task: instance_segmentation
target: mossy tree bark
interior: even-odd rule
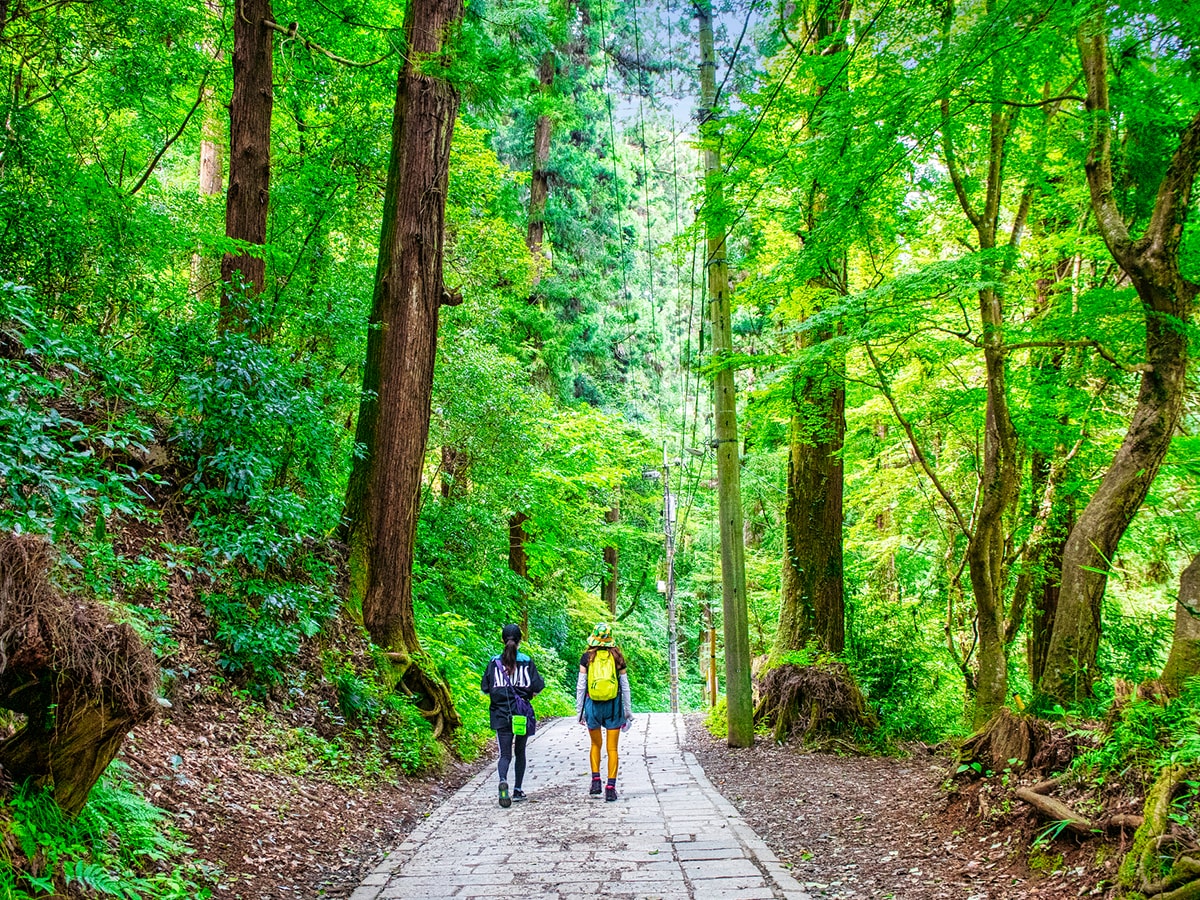
[[[444,75],[450,54],[449,38],[462,16],[462,0],[416,0],[406,8],[404,63],[398,79],[381,237],[356,439],[365,452],[356,458],[349,485],[346,509],[350,555],[350,603],[361,603],[363,623],[376,643],[392,651],[401,685],[416,696],[418,704],[439,730],[459,724],[447,686],[414,662],[421,649],[415,625],[412,572],[423,465],[428,435],[440,305],[462,301],[446,291],[443,282],[444,218],[450,148],[460,96]]]
[[[1169,657],[1160,679],[1173,691],[1178,691],[1186,679],[1200,674],[1200,553],[1197,553],[1181,575],[1179,591],[1175,608],[1175,624],[1173,641]]]
[[[1166,454],[1182,413],[1188,360],[1188,331],[1199,286],[1182,277],[1179,262],[1182,231],[1200,161],[1200,112],[1182,132],[1178,147],[1159,186],[1149,224],[1140,238],[1133,239],[1116,201],[1112,154],[1114,130],[1108,92],[1107,31],[1102,9],[1081,24],[1077,40],[1087,92],[1086,106],[1092,118],[1091,148],[1085,165],[1093,212],[1106,245],[1135,288],[1145,314],[1145,358],[1136,406],[1120,448],[1068,537],[1063,553],[1061,590],[1043,676],[1036,688],[1043,694],[1067,702],[1092,694],[1101,626],[1101,608],[1109,567],[1122,537],[1146,495]]]
[[[819,373],[803,375],[793,389],[794,409],[790,425],[785,514],[785,545],[779,623],[773,652],[776,657],[815,641],[822,650],[838,654],[844,649],[845,629],[843,549],[844,468],[841,453],[846,428],[845,407],[844,357],[839,353],[831,353]],[[816,52],[828,56],[845,52],[844,30],[852,11],[852,3],[844,0],[836,5],[821,4],[814,23]],[[809,280],[812,287],[825,294],[844,295],[847,286],[846,255],[840,249],[809,264],[819,275]],[[806,213],[807,234],[815,234],[827,202],[827,190],[814,182],[808,197]],[[832,332],[816,333],[810,330],[802,333],[799,350],[815,347],[833,337]],[[815,92],[817,101],[831,89],[844,87],[844,68],[833,83],[817,84]],[[810,128],[814,140],[821,136],[822,117],[818,112]],[[822,253],[819,247],[805,248],[805,254]]]

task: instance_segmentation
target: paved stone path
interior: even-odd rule
[[[543,723],[529,743],[529,764],[523,786],[530,799],[506,809],[498,807],[494,764],[485,769],[437,809],[356,890],[350,900],[497,897],[519,900],[581,900],[599,897],[636,898],[640,900],[766,900],[810,900],[773,854],[710,783],[692,754],[682,751],[683,718],[666,714],[639,714],[621,740],[618,800],[610,804],[586,794],[590,782],[586,730],[569,718]]]

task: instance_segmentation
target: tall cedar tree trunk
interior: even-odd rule
[[[265,23],[274,21],[270,0],[235,0],[233,71],[233,91],[230,107],[230,158],[229,183],[226,201],[226,237],[257,245],[265,245],[269,194],[271,120],[273,101],[273,54],[272,31]],[[224,283],[221,301],[220,318],[222,328],[241,328],[245,310],[238,309],[243,289],[248,296],[262,293],[265,282],[265,260],[248,254],[227,254],[222,259],[221,276]]]
[[[843,562],[843,522],[844,469],[841,453],[845,432],[845,390],[841,357],[837,358],[821,376],[805,376],[794,393],[795,407],[790,425],[785,514],[785,549],[781,587],[781,607],[774,649],[776,655],[798,650],[814,639],[822,649],[834,654],[844,650],[845,620]],[[823,4],[816,23],[817,46],[823,56],[845,52],[845,40],[829,40],[847,24],[853,7],[850,2],[841,2],[833,19]],[[836,270],[833,278],[819,278],[813,286],[827,290],[845,291],[845,254],[840,254],[821,268]],[[813,184],[808,212],[808,232],[813,234],[825,205],[825,192],[820,184]],[[802,340],[805,345],[828,339],[833,335],[806,333]],[[818,99],[829,91],[831,85],[820,84],[816,91]],[[820,134],[819,120],[813,129],[814,137]]]
[[[509,520],[509,542],[508,563],[510,570],[526,582],[529,578],[528,571],[528,556],[526,548],[527,534],[524,529],[524,524],[529,518],[525,513],[517,512],[512,515]],[[523,634],[528,636],[529,632],[528,619],[528,590],[522,585],[519,599]]]
[[[212,199],[222,192],[224,185],[223,161],[221,152],[223,139],[220,107],[216,100],[216,92],[210,85],[203,88],[201,138],[198,177],[201,206],[207,208]],[[204,253],[202,246],[193,253],[191,268],[190,293],[195,297],[202,300],[210,297],[219,279],[219,266],[214,256]],[[223,53],[206,44],[204,49],[218,62],[222,61]],[[206,0],[205,6],[210,15],[219,16],[219,11],[213,0]]]
[[[610,616],[615,619],[617,614],[618,597],[619,551],[615,545],[608,545],[603,548],[603,555],[604,573],[602,577],[602,597],[610,612]],[[605,514],[606,523],[616,525],[620,520],[619,501],[614,501],[613,506]]]
[[[733,748],[753,745],[753,713],[741,502],[735,383],[733,368],[723,365],[713,380],[720,530],[725,648],[728,743]],[[720,135],[714,108],[716,93],[711,1],[701,0],[696,6],[699,23],[701,100],[699,114],[704,152],[708,290],[713,354],[718,359],[732,354],[731,301],[726,255],[726,230],[720,152]]]
[[[1181,573],[1179,591],[1175,611],[1175,626],[1172,647],[1161,677],[1171,691],[1178,692],[1185,680],[1200,674],[1200,553],[1196,553],[1189,566]]]
[[[1102,236],[1116,262],[1130,278],[1145,312],[1146,355],[1136,407],[1121,447],[1068,537],[1064,552],[1061,590],[1043,678],[1037,689],[1046,696],[1069,702],[1092,695],[1101,625],[1101,606],[1109,568],[1122,536],[1145,497],[1166,454],[1182,412],[1188,356],[1187,330],[1193,313],[1198,286],[1181,276],[1179,262],[1181,234],[1200,160],[1200,113],[1182,132],[1179,145],[1160,184],[1149,224],[1141,237],[1133,240],[1114,196],[1111,117],[1107,79],[1107,35],[1102,13],[1082,24],[1077,39],[1087,91],[1087,108],[1093,117],[1091,147],[1085,166],[1093,211]]]
[[[528,213],[527,246],[535,261],[533,280],[534,295],[530,299],[535,302],[538,298],[537,288],[542,275],[541,267],[544,260],[545,213],[549,192],[549,180],[548,165],[553,127],[553,119],[543,110],[536,119],[533,146],[530,197]],[[551,95],[556,69],[556,53],[548,49],[543,56],[539,68],[539,99],[544,103]]]
[[[418,695],[422,710],[440,726],[458,724],[447,687],[411,662],[420,647],[414,620],[412,570],[423,464],[428,434],[440,304],[461,301],[446,292],[443,283],[444,218],[450,148],[460,95],[442,75],[448,60],[447,38],[462,17],[462,0],[415,0],[406,8],[404,62],[398,80],[383,218],[356,439],[367,451],[355,460],[349,484],[346,509],[350,555],[350,603],[361,602],[363,622],[376,644],[393,650],[407,689]]]

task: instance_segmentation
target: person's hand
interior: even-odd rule
[[[627,716],[623,725],[622,725],[620,730],[623,732],[627,732],[630,728],[632,723],[632,716]]]

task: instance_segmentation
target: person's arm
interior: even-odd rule
[[[534,662],[530,659],[530,698],[534,697],[544,689],[545,683]]]
[[[627,724],[631,719],[632,715],[631,694],[629,682],[627,674],[625,670],[621,670],[618,674],[619,688],[619,693],[621,698],[623,714]]]
[[[485,669],[481,683],[481,691],[490,696],[492,681],[492,671],[495,661],[491,660]]]
[[[584,666],[580,666],[576,688],[576,708],[577,714],[582,722],[583,711],[587,688],[587,668]]]

